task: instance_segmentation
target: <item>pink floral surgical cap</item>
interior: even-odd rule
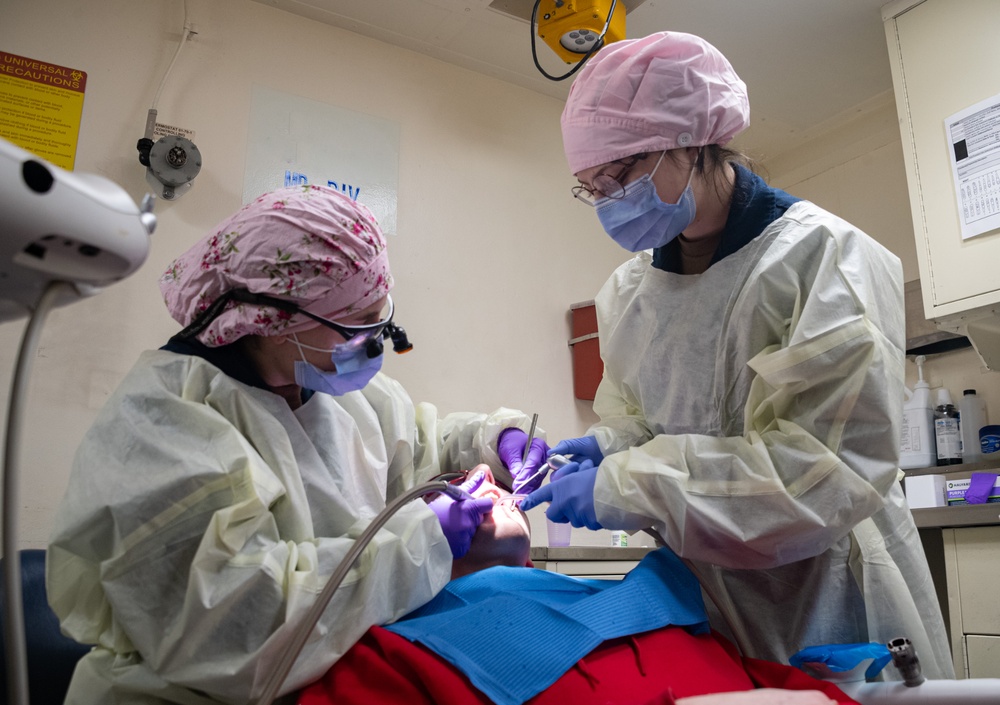
[[[323,186],[307,185],[281,189],[264,195],[239,210],[173,262],[158,281],[169,312],[183,327],[188,325],[219,297],[232,289],[243,289],[292,301],[311,313],[337,319],[369,305],[389,293],[393,284],[387,256],[385,238],[369,209],[337,191]],[[317,325],[308,318],[269,307],[233,302],[197,337],[210,348],[228,344],[246,335],[269,336],[292,333]]]
[[[572,173],[640,153],[716,144],[724,145],[749,125],[749,104],[746,87],[729,62],[714,46],[698,36],[679,32],[660,32],[643,38],[614,42],[602,48],[587,62],[572,85],[561,119],[564,149]]]

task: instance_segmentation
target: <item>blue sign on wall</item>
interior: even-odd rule
[[[398,178],[399,124],[321,102],[254,85],[248,131],[243,202],[248,203],[261,194],[281,187],[306,183],[328,185],[369,207],[386,234],[395,234]]]

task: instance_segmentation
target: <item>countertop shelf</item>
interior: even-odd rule
[[[993,525],[1000,525],[1000,503],[988,503],[980,505],[958,505],[942,507],[915,508],[911,509],[917,528],[946,528]],[[990,460],[975,463],[904,470],[905,476],[918,476],[935,474],[945,476],[947,480],[968,479],[974,472],[985,472],[1000,473],[1000,460]]]
[[[530,557],[532,561],[610,560],[633,561],[641,560],[646,554],[657,549],[649,547],[617,547],[583,546],[554,547],[540,546],[533,546],[530,550]]]
[[[994,525],[1000,524],[1000,503],[988,503],[977,505],[962,505],[946,507],[939,507],[911,509],[917,528],[947,528]]]
[[[967,478],[974,472],[989,472],[1000,473],[1000,458],[973,463],[969,463],[902,470],[906,476],[914,476],[936,474],[945,475],[949,479],[962,479]]]

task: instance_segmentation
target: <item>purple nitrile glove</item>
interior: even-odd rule
[[[516,494],[525,494],[536,490],[541,484],[549,469],[545,459],[548,454],[548,447],[544,440],[537,438],[532,440],[526,461],[521,463],[528,435],[522,430],[512,427],[503,430],[498,437],[497,450],[499,457],[512,476],[512,491]]]
[[[543,502],[551,502],[546,512],[548,519],[558,523],[569,523],[576,527],[585,527],[595,531],[604,528],[597,519],[594,504],[594,490],[598,468],[594,466],[587,460],[580,463],[577,471],[553,481],[532,493],[522,502],[521,509],[525,512]]]
[[[981,472],[973,472],[970,479],[970,484],[965,495],[966,502],[969,504],[984,504],[988,502],[989,497],[998,477],[997,473]]]
[[[454,558],[460,558],[468,552],[474,535],[485,516],[491,512],[494,506],[493,500],[488,497],[473,499],[455,500],[445,494],[433,499],[428,505],[436,514],[449,544]],[[478,471],[465,480],[459,487],[471,494],[482,485],[485,479],[485,471]]]
[[[581,437],[562,440],[550,450],[550,455],[556,454],[570,457],[571,460],[578,462],[588,460],[595,466],[599,466],[604,458],[595,436],[585,436]]]

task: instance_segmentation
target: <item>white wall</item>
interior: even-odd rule
[[[558,126],[559,101],[428,58],[245,0],[188,0],[198,36],[186,45],[159,98],[159,121],[194,130],[205,164],[192,190],[179,201],[158,205],[159,225],[148,262],[137,274],[94,298],[54,312],[45,327],[32,378],[23,463],[21,545],[45,546],[54,512],[64,490],[74,449],[99,409],[141,350],[161,345],[177,328],[162,306],[155,280],[169,261],[240,205],[251,91],[254,84],[390,120],[401,125],[397,235],[390,240],[399,318],[417,346],[413,354],[387,359],[386,370],[402,381],[416,401],[432,401],[442,410],[488,410],[503,405],[537,412],[551,440],[578,435],[595,419],[588,403],[572,399],[568,305],[592,298],[607,275],[626,255],[602,233],[591,211],[571,199]],[[178,45],[183,17],[182,3],[169,0],[37,0],[31,3],[6,3],[0,25],[0,47],[5,51],[88,71],[88,81],[76,168],[117,180],[137,199],[147,190],[134,146],[144,130],[146,111]],[[906,280],[918,278],[898,130],[891,95],[862,109],[855,121],[828,130],[796,152],[772,156],[763,164],[773,184],[820,204],[866,230],[902,258]],[[969,350],[932,357],[925,368],[933,386],[947,385],[956,397],[970,385],[985,395],[994,421],[1000,420],[1000,375],[983,371],[973,351]],[[0,388],[7,390],[23,322],[0,324]],[[540,510],[533,510],[537,544],[545,542]],[[604,543],[604,537],[576,530],[574,541]]]
[[[900,134],[894,100],[890,92],[860,110],[855,119],[817,136],[802,148],[779,156],[765,163],[771,183],[797,196],[808,199],[855,224],[900,257],[906,282],[918,279],[919,275]],[[973,349],[966,349],[929,356],[924,367],[924,374],[932,389],[932,399],[936,398],[936,388],[947,387],[956,406],[964,389],[973,388],[986,400],[989,419],[994,423],[1000,421],[1000,375],[984,367]],[[917,379],[917,370],[912,358],[907,359],[907,386],[912,388]]]
[[[20,545],[44,546],[67,480],[74,449],[101,406],[142,349],[157,347],[178,329],[163,307],[155,280],[171,260],[241,204],[251,90],[255,84],[400,124],[398,232],[388,243],[396,284],[397,317],[416,346],[412,353],[386,360],[385,370],[402,381],[415,400],[436,403],[441,411],[490,410],[501,405],[538,413],[551,441],[582,434],[595,418],[588,403],[573,400],[569,340],[569,304],[592,298],[609,273],[626,255],[603,234],[591,210],[571,199],[559,128],[560,102],[478,74],[246,0],[188,0],[197,36],[185,45],[157,104],[159,121],[193,130],[205,164],[191,191],[175,202],[158,204],[159,224],[148,261],[136,275],[93,298],[53,312],[45,327],[32,378],[24,446]],[[146,113],[176,49],[183,23],[183,4],[174,0],[40,0],[4,4],[0,49],[89,73],[75,170],[99,173],[120,183],[138,200],[147,188],[134,144],[144,131]],[[7,389],[24,322],[0,324],[0,388]],[[535,514],[536,542],[544,543],[544,523]]]

